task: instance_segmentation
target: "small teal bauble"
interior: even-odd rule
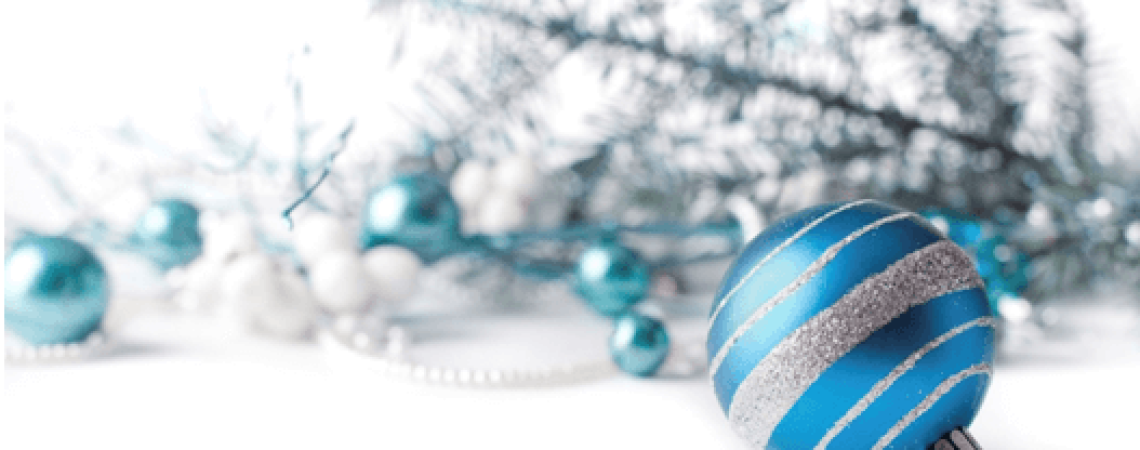
[[[447,189],[438,179],[426,174],[403,175],[374,191],[365,205],[360,241],[362,248],[366,250],[381,245],[395,244],[416,252],[425,262],[430,262],[462,248],[463,242],[460,232],[460,210]]]
[[[64,237],[28,236],[16,242],[6,259],[5,276],[5,323],[7,328],[30,344],[38,346],[82,341],[99,327],[107,306],[109,288],[106,274],[102,265],[93,253],[81,244]]]
[[[594,309],[601,314],[608,316],[615,316],[625,311],[643,298],[650,284],[650,271],[648,266],[632,251],[611,240],[604,240],[585,249],[579,257],[574,273],[574,284],[576,292]]]
[[[969,255],[920,216],[883,203],[863,200],[823,205],[798,212],[771,225],[748,244],[730,268],[715,297],[707,343],[709,367],[716,396],[734,428],[757,449],[925,449],[948,431],[971,424],[991,380],[995,324],[981,279]]]
[[[202,251],[202,238],[199,227],[199,210],[192,203],[177,199],[165,199],[154,203],[145,211],[136,224],[134,237],[142,253],[164,269],[187,264],[199,256]]]
[[[609,346],[612,358],[616,365],[622,370],[635,376],[646,377],[654,375],[662,365],[668,355],[669,347],[669,341],[664,324],[660,320],[635,313],[630,312],[615,318],[614,329],[609,341]]]

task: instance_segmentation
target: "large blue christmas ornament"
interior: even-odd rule
[[[925,449],[949,431],[971,424],[991,379],[995,321],[987,302],[983,284],[968,254],[919,216],[879,202],[864,200],[824,205],[798,212],[770,226],[747,246],[729,270],[714,300],[707,344],[712,381],[720,404],[736,430],[758,449]]]
[[[108,283],[103,266],[93,253],[81,244],[64,237],[30,236],[17,241],[6,259],[5,276],[5,326],[31,345],[50,345],[81,341],[99,327],[107,306],[108,296]]]
[[[199,227],[199,210],[192,203],[177,199],[164,199],[153,204],[145,211],[136,224],[134,236],[141,252],[161,267],[165,269],[186,264],[198,257],[202,251],[202,238]]]
[[[622,246],[612,239],[606,239],[592,245],[584,250],[579,257],[574,273],[574,287],[579,296],[601,315],[615,316],[624,312],[643,298],[650,285],[650,269],[633,251]]]
[[[360,241],[363,248],[368,249],[380,245],[393,244],[405,247],[415,252],[426,262],[431,262],[461,247],[463,242],[460,232],[460,213],[459,208],[446,187],[436,178],[426,174],[403,175],[374,191],[365,205]]]

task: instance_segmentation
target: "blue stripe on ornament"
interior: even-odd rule
[[[993,359],[992,349],[995,334],[992,327],[974,327],[956,336],[918,360],[914,367],[902,375],[868,407],[834,438],[831,448],[869,448],[909,411],[915,407],[941,383],[953,374],[980,363],[991,364]],[[979,402],[980,398],[964,398],[948,394],[941,401],[969,406]],[[972,418],[976,408],[960,417]],[[960,422],[955,426],[966,426],[969,422]],[[911,426],[926,426],[923,422]],[[937,434],[926,445],[937,439]]]
[[[773,448],[793,448],[798,443],[821,441],[835,425],[843,417],[882,380],[886,379],[901,365],[934,340],[980,317],[987,317],[989,314],[982,289],[974,288],[944,295],[912,308],[872,334],[864,341],[838,360],[817,379],[783,418],[772,435],[769,445]],[[903,373],[919,369],[919,363],[946,358],[945,352],[958,352],[963,341],[957,341],[965,334],[992,334],[992,327],[979,325],[961,330],[959,334],[949,336],[949,340],[921,355],[913,367]],[[831,448],[854,448],[838,440]],[[974,358],[967,366],[982,360]]]
[[[949,391],[944,393],[933,393],[923,400],[935,402],[929,409],[914,409],[910,414],[921,413],[914,421],[908,424],[901,419],[895,426],[904,426],[901,432],[894,436],[883,436],[873,450],[888,449],[925,450],[930,442],[934,442],[940,437],[956,428],[969,426],[981,404],[990,383],[992,372],[988,364],[983,367],[966,369],[956,374],[955,378],[966,376],[959,380],[953,379],[947,381],[956,382]]]
[[[723,304],[727,301],[729,292],[736,288],[739,282],[745,278],[759,266],[762,261],[773,256],[780,251],[781,247],[793,242],[798,234],[807,229],[813,228],[812,224],[835,212],[839,208],[849,204],[849,202],[841,202],[815,206],[783,219],[766,228],[764,232],[754,238],[742,251],[737,257],[737,261],[748,261],[744,264],[737,263],[732,266],[718,288],[714,297],[717,299],[710,310],[710,318],[716,317]]]
[[[711,321],[706,345],[709,357],[716,354],[739,326],[746,322],[755,310],[796,279],[832,245],[869,223],[900,211],[895,208],[879,203],[861,203],[828,218],[815,226],[764,264],[763,270],[757,271],[742,281],[738,289],[730,291],[733,295],[726,295],[720,300],[724,305]],[[758,258],[756,263],[743,263],[747,260],[742,255],[733,266],[751,269],[763,259]],[[770,245],[766,240],[762,247],[777,247],[781,244]],[[756,252],[757,256],[768,252]],[[845,204],[830,209],[842,208]]]
[[[883,271],[907,255],[943,239],[937,232],[913,217],[884,224],[851,242],[836,254],[834,259],[819,272],[744,331],[733,346],[727,349],[728,355],[719,367],[711,366],[714,388],[723,410],[727,411],[740,384],[766,355],[788,335],[812,317],[827,308],[849,291],[871,276]],[[752,292],[742,291],[743,295],[734,301],[738,302],[753,297]],[[832,243],[843,240],[847,235],[840,235],[826,241]],[[757,284],[756,289],[768,290],[767,286]],[[865,220],[860,225],[866,225],[875,220]]]

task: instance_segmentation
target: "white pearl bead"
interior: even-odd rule
[[[369,250],[363,255],[363,263],[371,279],[375,295],[382,301],[392,303],[404,300],[414,294],[418,285],[418,276],[422,263],[416,254],[402,247],[396,246],[380,246]]]
[[[529,155],[518,153],[497,162],[494,171],[494,181],[496,186],[501,189],[514,192],[523,195],[533,192],[538,184],[540,175],[535,164]]]
[[[361,259],[355,252],[348,250],[340,250],[325,255],[316,261],[310,269],[309,274],[310,283],[314,295],[318,303],[325,308],[335,313],[350,313],[362,311],[368,306],[371,294],[368,276]]]
[[[248,218],[238,215],[232,215],[218,220],[205,230],[203,246],[203,254],[206,259],[212,259],[218,261],[225,261],[245,253],[254,252],[257,248],[257,239],[251,223]]]
[[[486,193],[491,183],[491,168],[482,161],[474,160],[465,160],[453,175],[450,182],[451,195],[462,208],[467,209],[475,208]]]
[[[259,330],[273,336],[296,339],[306,336],[312,328],[317,311],[312,295],[304,279],[296,272],[288,270],[280,274],[278,281],[278,295],[270,302],[266,304],[266,308],[257,312],[256,323]]]
[[[319,213],[308,215],[298,220],[293,233],[294,246],[298,256],[303,263],[310,266],[323,256],[335,252],[354,249],[354,242],[346,226],[337,218],[327,214]]]
[[[220,285],[220,293],[232,316],[244,325],[248,325],[257,312],[263,310],[278,294],[278,290],[275,264],[269,257],[263,254],[256,253],[244,255],[226,266]]]
[[[518,193],[511,191],[504,191],[500,190],[493,193],[487,197],[477,212],[480,232],[487,234],[500,234],[520,229],[526,222],[526,208],[523,200]]]

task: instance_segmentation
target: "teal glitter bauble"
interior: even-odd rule
[[[81,341],[98,328],[106,310],[109,290],[106,274],[102,265],[93,253],[82,245],[68,238],[62,237],[30,236],[17,241],[6,259],[5,278],[5,323],[7,328],[32,345],[49,345]]]
[[[136,224],[134,236],[141,252],[161,267],[165,269],[186,264],[192,261],[201,254],[203,243],[199,228],[199,210],[192,203],[176,199],[164,199],[155,203],[146,210]]]
[[[663,323],[657,319],[630,312],[622,315],[615,320],[614,329],[609,341],[609,346],[612,358],[616,365],[625,372],[638,376],[645,377],[654,375],[664,363],[669,351],[669,340]]]
[[[757,449],[925,449],[945,434],[972,422],[988,388],[992,371],[996,320],[988,305],[982,279],[968,254],[918,215],[880,202],[865,200],[823,205],[795,213],[771,225],[749,243],[729,269],[717,293],[711,315],[708,339],[709,370],[718,401],[736,430]]]
[[[580,255],[574,273],[574,285],[577,293],[592,307],[601,314],[608,316],[615,316],[625,311],[643,298],[650,284],[650,271],[648,266],[632,251],[611,240],[605,240],[589,247]]]
[[[392,244],[402,246],[415,252],[427,263],[462,248],[463,242],[460,232],[460,211],[448,190],[438,179],[426,174],[402,175],[374,191],[365,205],[360,241],[362,248],[366,250],[376,246]]]

